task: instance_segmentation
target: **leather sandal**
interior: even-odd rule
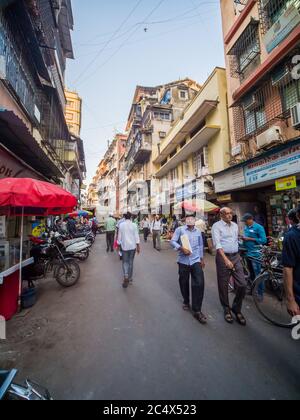
[[[238,313],[233,311],[233,312],[236,317],[237,322],[242,326],[246,326],[247,324],[247,322],[245,318],[242,313]]]
[[[201,323],[199,324],[206,325],[207,323],[207,318],[204,314],[200,312],[201,313],[195,313],[194,316],[195,319]]]
[[[224,318],[227,323],[232,324],[233,324],[234,321],[231,311],[227,310],[229,311],[225,311]]]

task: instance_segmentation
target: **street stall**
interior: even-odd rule
[[[20,306],[20,302],[22,291],[22,269],[34,262],[30,257],[30,244],[29,246],[28,235],[32,233],[32,222],[34,217],[47,217],[51,215],[60,215],[72,212],[77,204],[77,199],[72,195],[58,186],[45,182],[39,181],[29,178],[24,179],[10,178],[0,180],[0,315],[9,320],[17,311]]]

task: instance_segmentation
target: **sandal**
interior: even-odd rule
[[[242,313],[237,313],[233,311],[233,312],[236,317],[238,323],[242,326],[246,326],[247,324],[247,322],[245,318]]]
[[[225,311],[225,313],[224,317],[226,322],[230,324],[233,324],[234,320],[231,312],[229,311]]]
[[[184,303],[183,308],[183,310],[187,312],[190,311],[190,306],[189,305],[185,305]]]
[[[200,312],[201,313],[195,313],[194,316],[195,319],[201,323],[199,324],[206,325],[207,323],[207,318],[204,314]]]
[[[129,287],[129,280],[127,279],[125,279],[123,283],[123,288],[126,289]]]

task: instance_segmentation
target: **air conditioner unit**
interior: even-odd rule
[[[292,126],[296,128],[300,128],[300,103],[298,103],[293,107],[291,108]]]
[[[278,126],[274,126],[269,129],[258,136],[257,137],[257,145],[259,149],[265,148],[275,142],[281,141],[282,139],[282,132],[280,127]]]
[[[243,145],[239,144],[237,145],[232,148],[232,152],[231,153],[233,157],[235,157],[241,154],[242,152],[242,146]]]
[[[162,139],[166,138],[167,134],[166,132],[161,132],[163,131],[159,132],[159,137]]]

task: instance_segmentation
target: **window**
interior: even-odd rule
[[[255,62],[261,51],[260,49],[259,32],[259,21],[252,19],[250,24],[247,27],[228,54],[231,58],[230,62],[231,74],[233,77],[238,76],[244,76],[245,71],[251,63]]]
[[[67,103],[67,107],[72,108],[74,108],[74,102],[73,101],[69,101],[68,99]]]
[[[73,114],[69,113],[66,113],[66,119],[69,120],[73,120]]]
[[[181,90],[180,93],[180,99],[185,100],[189,99],[188,98],[188,92],[184,90]]]
[[[171,114],[168,112],[154,112],[154,117],[155,119],[165,121],[163,120],[170,121],[171,117]]]
[[[247,135],[252,133],[265,125],[267,121],[265,111],[261,109],[257,110],[247,111],[245,111],[245,119],[246,133]]]
[[[279,19],[284,12],[291,6],[295,6],[300,12],[300,0],[260,0],[260,5],[261,13],[263,20],[264,32],[268,31]]]
[[[288,84],[282,88],[282,96],[283,108],[284,112],[289,110],[299,102],[300,102],[300,81],[298,80]]]

